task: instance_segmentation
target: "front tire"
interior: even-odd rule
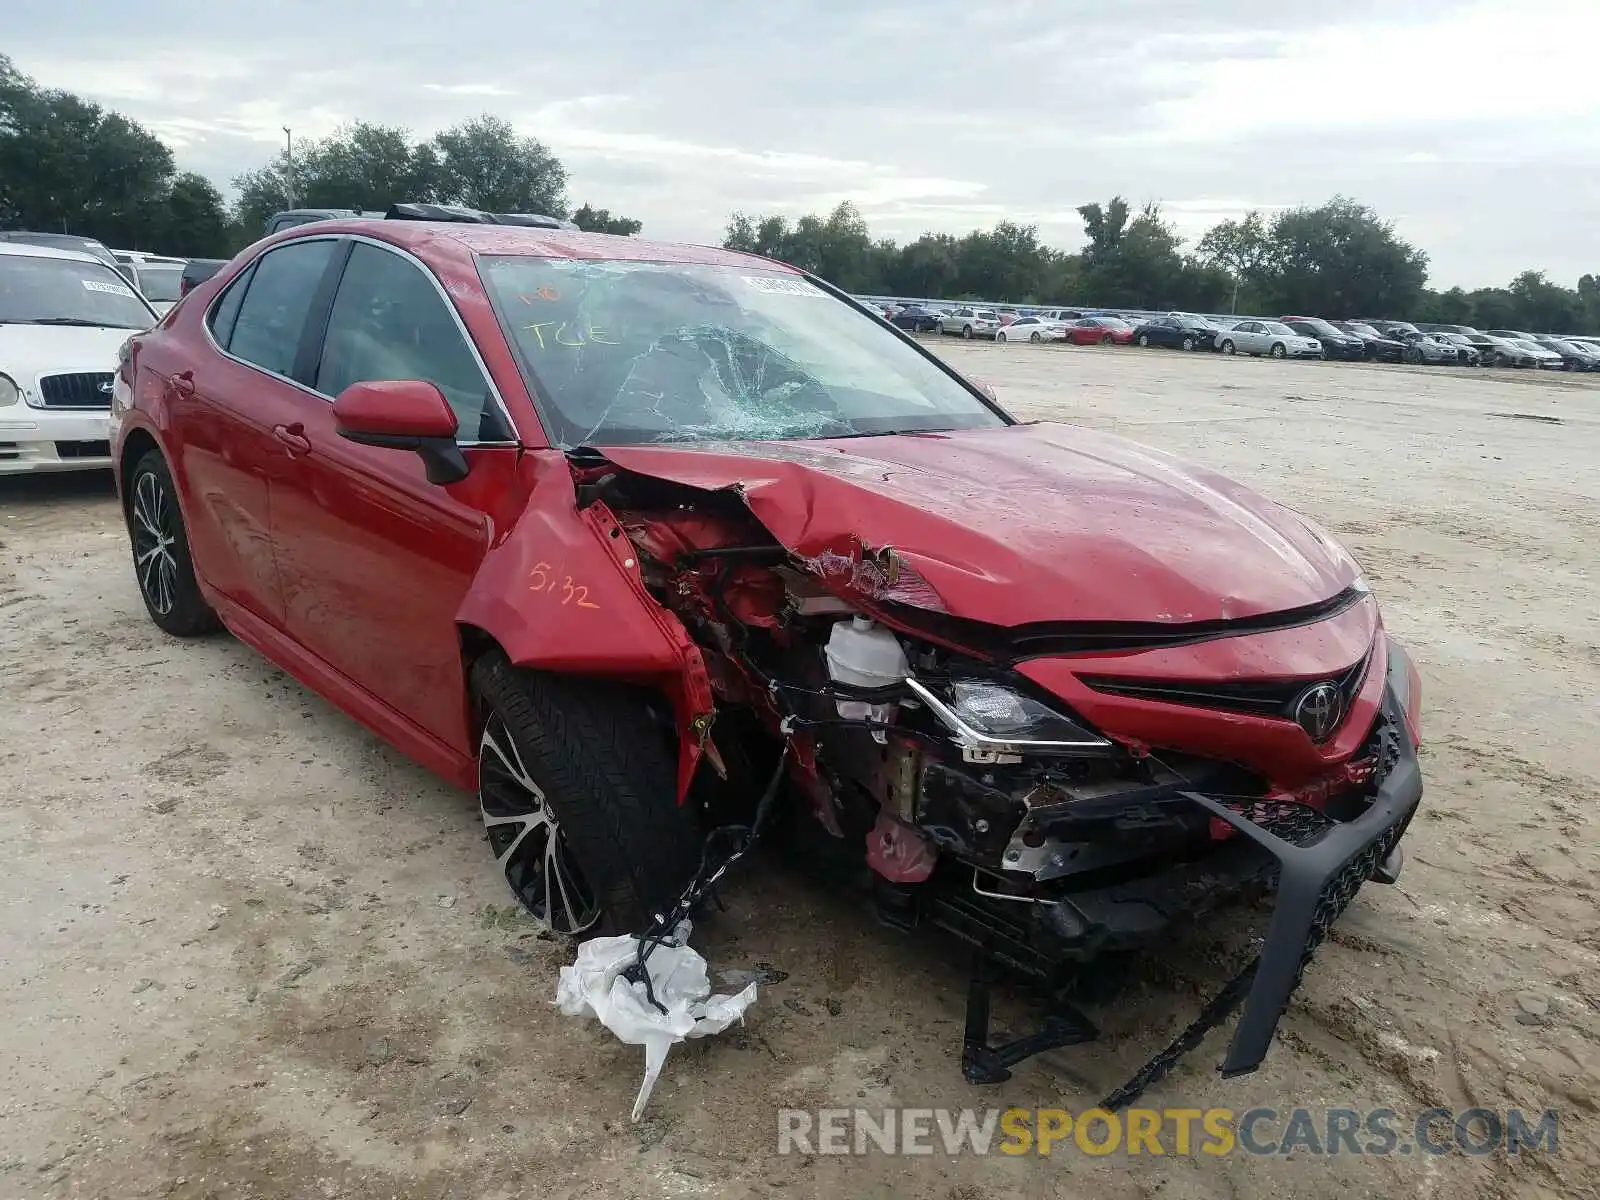
[[[1221,345],[1221,352],[1226,355],[1234,355],[1236,352],[1235,343],[1230,339],[1225,339]]]
[[[1113,337],[1109,334],[1105,334],[1099,340],[1099,344],[1103,346],[1108,346],[1113,344]]]
[[[1007,340],[1005,333],[1002,331],[998,331],[995,336],[995,342],[1004,344]]]
[[[1270,349],[1271,357],[1278,359],[1286,358],[1287,354],[1286,346],[1282,343],[1274,343]]]
[[[656,913],[672,904],[694,871],[698,842],[692,814],[677,804],[673,745],[669,733],[654,720],[641,692],[591,680],[519,670],[497,651],[475,662],[470,678],[483,719],[478,762],[480,808],[494,855],[514,894],[540,923],[558,933],[577,934],[601,925],[617,933],[641,930]]]
[[[192,637],[214,632],[221,624],[200,593],[175,486],[168,465],[159,450],[150,449],[136,462],[128,478],[128,525],[138,588],[152,621],[165,632],[175,637]]]
[[[1031,332],[1029,340],[1032,343],[1037,344],[1042,341],[1042,335],[1036,331],[1032,333]]]
[[[1195,347],[1195,339],[1189,336],[1185,336],[1181,343],[1183,351],[1192,351]]]
[[[1151,345],[1147,334],[1140,334],[1137,339],[1137,344],[1142,348],[1147,348]]]

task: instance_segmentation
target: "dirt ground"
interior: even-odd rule
[[[1426,795],[1398,887],[1367,887],[1314,964],[1260,1073],[1226,1082],[1215,1073],[1226,1035],[1214,1033],[1146,1102],[1174,1106],[1517,1107],[1561,1112],[1556,1156],[1229,1157],[777,1156],[778,1106],[1089,1105],[1167,1038],[1230,972],[1210,939],[1188,938],[1096,1012],[1109,1036],[1022,1067],[1007,1085],[973,1089],[959,1077],[962,969],[937,939],[890,934],[850,902],[770,864],[740,875],[702,941],[715,970],[770,964],[788,977],[766,988],[743,1028],[674,1054],[645,1122],[628,1123],[641,1056],[551,1007],[557,971],[569,952],[521,923],[487,853],[472,798],[442,786],[226,635],[187,644],[162,637],[142,614],[108,480],[0,481],[0,958],[0,1197],[340,1198],[911,1195],[952,1200],[1047,1197],[1571,1196],[1595,1194],[1600,1056],[1600,615],[1600,388],[1580,378],[1210,358],[1167,352],[948,345],[947,352],[1019,414],[1117,430],[1231,473],[1304,510],[1345,540],[1367,568],[1391,630],[1413,650],[1425,683]]]

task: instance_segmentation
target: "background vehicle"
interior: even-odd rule
[[[1535,334],[1522,331],[1501,329],[1487,330],[1489,336],[1505,339],[1535,342]]]
[[[1322,318],[1288,316],[1280,318],[1281,322],[1297,334],[1318,340],[1328,358],[1358,360],[1367,357],[1367,348],[1362,339],[1354,334],[1339,330]]]
[[[1133,327],[1133,340],[1141,346],[1160,346],[1190,350],[1212,350],[1216,348],[1217,327],[1202,318],[1185,313],[1151,318]]]
[[[1504,340],[1521,350],[1531,357],[1535,366],[1546,369],[1560,369],[1565,365],[1561,355],[1530,338],[1508,338]]]
[[[1218,348],[1225,354],[1244,353],[1254,356],[1269,355],[1276,358],[1297,357],[1323,357],[1323,347],[1318,339],[1298,334],[1281,322],[1250,319],[1241,321],[1217,335]]]
[[[1481,331],[1469,326],[1431,323],[1418,323],[1416,327],[1424,332],[1453,335],[1446,339],[1457,346],[1466,345],[1475,349],[1480,359],[1486,360],[1488,351],[1492,349],[1490,339]]]
[[[1396,336],[1405,343],[1405,361],[1423,365],[1455,365],[1460,357],[1454,344],[1436,336],[1412,329],[1408,331],[1396,331]]]
[[[910,305],[897,310],[888,318],[896,326],[911,332],[923,333],[939,331],[939,315],[920,306]]]
[[[1367,358],[1376,361],[1400,362],[1404,360],[1405,344],[1398,339],[1384,335],[1375,328],[1362,322],[1352,321],[1329,322],[1336,328],[1362,339]]]
[[[1538,367],[1542,361],[1516,339],[1510,339],[1487,335],[1490,343],[1486,360],[1487,365],[1503,367]]]
[[[940,334],[961,336],[968,339],[977,337],[992,339],[1001,327],[998,315],[992,310],[961,306],[940,317],[938,326]]]
[[[1357,319],[1377,330],[1382,335],[1406,342],[1407,336],[1417,334],[1422,332],[1417,326],[1409,322],[1383,319]]]
[[[267,236],[304,224],[327,220],[360,216],[362,210],[352,209],[324,208],[307,208],[286,210],[275,213],[266,220],[262,235]]]
[[[180,276],[180,298],[194,288],[217,273],[230,260],[222,259],[196,258],[186,261]]]
[[[1443,341],[1456,347],[1459,360],[1463,365],[1475,366],[1488,365],[1481,349],[1464,335],[1447,331],[1439,331],[1429,334],[1434,340]],[[1489,338],[1482,338],[1484,348],[1490,348]]]
[[[139,291],[157,314],[164,315],[182,295],[182,281],[185,265],[182,260],[166,261],[146,260],[127,264],[134,274],[133,282]]]
[[[1017,421],[952,369],[804,274],[758,258],[615,238],[351,220],[305,227],[242,256],[126,349],[116,383],[116,461],[138,587],[153,622],[175,636],[225,626],[450,782],[475,788],[496,868],[539,921],[556,930],[671,928],[709,883],[729,841],[770,830],[817,867],[837,861],[886,920],[939,927],[1051,991],[1108,949],[1152,944],[1178,916],[1197,917],[1284,880],[1263,954],[1229,985],[1223,1008],[1249,995],[1226,1064],[1232,1074],[1258,1066],[1308,956],[1364,882],[1395,880],[1399,839],[1420,799],[1417,671],[1388,635],[1356,562],[1310,523],[1239,485],[1104,432]],[[967,1078],[1003,1078],[985,1052],[989,979],[980,971],[969,994]]]
[[[98,240],[77,235],[26,231],[0,231],[0,242],[5,242],[50,247],[58,249],[86,253],[120,272],[121,265],[109,249]]]
[[[1063,323],[1049,320],[1035,316],[1018,316],[1014,321],[997,332],[995,336],[997,342],[1016,341],[1028,341],[1034,343],[1063,341],[1066,336],[1066,327]]]
[[[118,349],[131,334],[153,325],[157,317],[126,281],[99,258],[85,253],[31,244],[0,241],[0,475],[109,468],[108,419]]]
[[[1090,315],[1066,325],[1066,336],[1074,345],[1128,345],[1134,340],[1134,328],[1130,323],[1118,317],[1102,315]]]
[[[1593,370],[1600,366],[1600,355],[1592,348],[1573,341],[1543,335],[1533,340],[1540,346],[1560,356],[1565,369],[1587,371]]]

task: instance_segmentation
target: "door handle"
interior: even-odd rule
[[[298,456],[310,453],[311,443],[304,435],[304,426],[298,422],[291,425],[274,425],[273,430],[274,438],[287,447],[291,456]]]
[[[195,392],[192,370],[185,370],[168,376],[167,383],[170,389],[179,396],[185,398],[192,397]]]

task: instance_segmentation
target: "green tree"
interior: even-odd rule
[[[430,147],[437,158],[438,199],[490,212],[531,212],[560,217],[567,215],[565,167],[543,144],[531,137],[519,136],[510,122],[487,113],[461,123],[433,137]]]
[[[210,182],[198,174],[186,171],[175,178],[168,193],[164,218],[154,245],[165,253],[196,257],[228,257],[233,251],[233,234],[222,196]]]
[[[1371,209],[1345,197],[1337,196],[1320,207],[1288,209],[1271,222],[1270,258],[1262,272],[1263,293],[1274,310],[1343,317],[1414,311],[1420,302],[1427,272],[1428,256],[1397,236],[1391,223],[1380,219]]]
[[[608,209],[594,207],[586,203],[573,212],[571,219],[584,231],[623,235],[631,235],[639,232],[642,228],[642,221],[620,215],[613,216]]]
[[[1520,274],[1507,289],[1517,305],[1520,320],[1516,327],[1536,332],[1576,332],[1583,323],[1583,305],[1578,292],[1553,283],[1541,272],[1529,270]]]
[[[119,246],[149,240],[162,217],[174,174],[172,151],[137,123],[65,91],[40,89],[7,59],[0,61],[0,220],[9,226],[80,233]]]
[[[1262,213],[1253,210],[1241,220],[1225,220],[1212,227],[1200,240],[1196,249],[1196,257],[1202,265],[1212,267],[1224,273],[1230,284],[1228,292],[1230,311],[1237,311],[1241,295],[1248,312],[1270,278],[1273,259],[1273,245]]]

